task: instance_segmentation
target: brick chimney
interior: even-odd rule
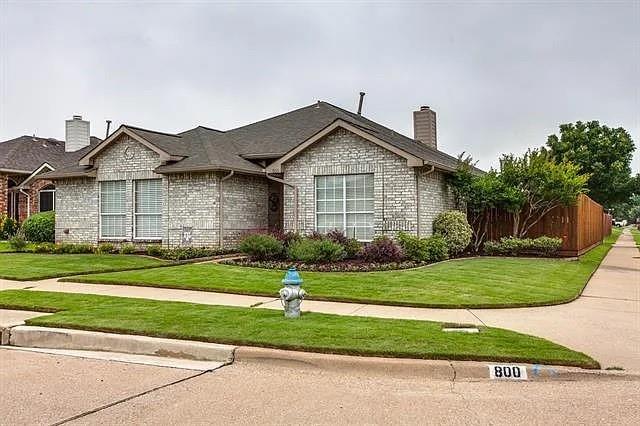
[[[422,143],[431,148],[437,149],[436,113],[427,106],[421,106],[419,111],[413,111],[414,129],[414,139],[418,142]]]
[[[73,152],[90,145],[90,121],[82,120],[82,116],[78,115],[74,115],[72,119],[65,122],[65,152]]]

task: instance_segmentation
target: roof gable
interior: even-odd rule
[[[182,159],[185,155],[174,155],[165,149],[170,146],[171,142],[179,143],[180,136],[151,131],[123,125],[121,125],[119,129],[80,158],[78,164],[81,166],[92,166],[96,156],[115,141],[125,134],[159,155],[162,162],[177,161]],[[169,139],[174,140],[170,142]]]
[[[283,164],[295,157],[308,148],[338,128],[342,128],[363,138],[373,143],[406,159],[407,161],[407,166],[412,167],[420,166],[424,165],[424,161],[420,158],[396,147],[372,134],[368,131],[360,127],[341,119],[338,119],[333,122],[291,150],[267,167],[267,172],[272,173],[281,173]]]

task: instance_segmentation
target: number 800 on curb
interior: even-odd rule
[[[526,366],[512,365],[506,364],[504,365],[488,365],[489,369],[489,373],[490,379],[513,380],[528,380]]]

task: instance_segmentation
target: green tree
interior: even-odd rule
[[[617,203],[626,201],[632,193],[631,162],[635,147],[629,133],[624,128],[611,128],[596,121],[584,122],[579,122],[560,125],[560,135],[549,135],[547,145],[550,149],[556,162],[569,161],[579,166],[581,172],[591,175],[588,182],[589,196],[607,209]]]
[[[511,214],[513,222],[512,236],[524,238],[530,229],[543,218],[550,211],[559,206],[569,206],[575,204],[578,196],[586,191],[586,183],[589,178],[589,174],[581,174],[578,166],[566,161],[556,162],[553,157],[546,149],[530,150],[524,155],[519,157],[512,154],[503,155],[500,161],[501,166],[499,175],[503,192],[514,194],[501,206]]]

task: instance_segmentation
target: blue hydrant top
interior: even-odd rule
[[[288,269],[282,282],[285,285],[300,285],[304,282],[303,281],[295,267],[292,267]]]

